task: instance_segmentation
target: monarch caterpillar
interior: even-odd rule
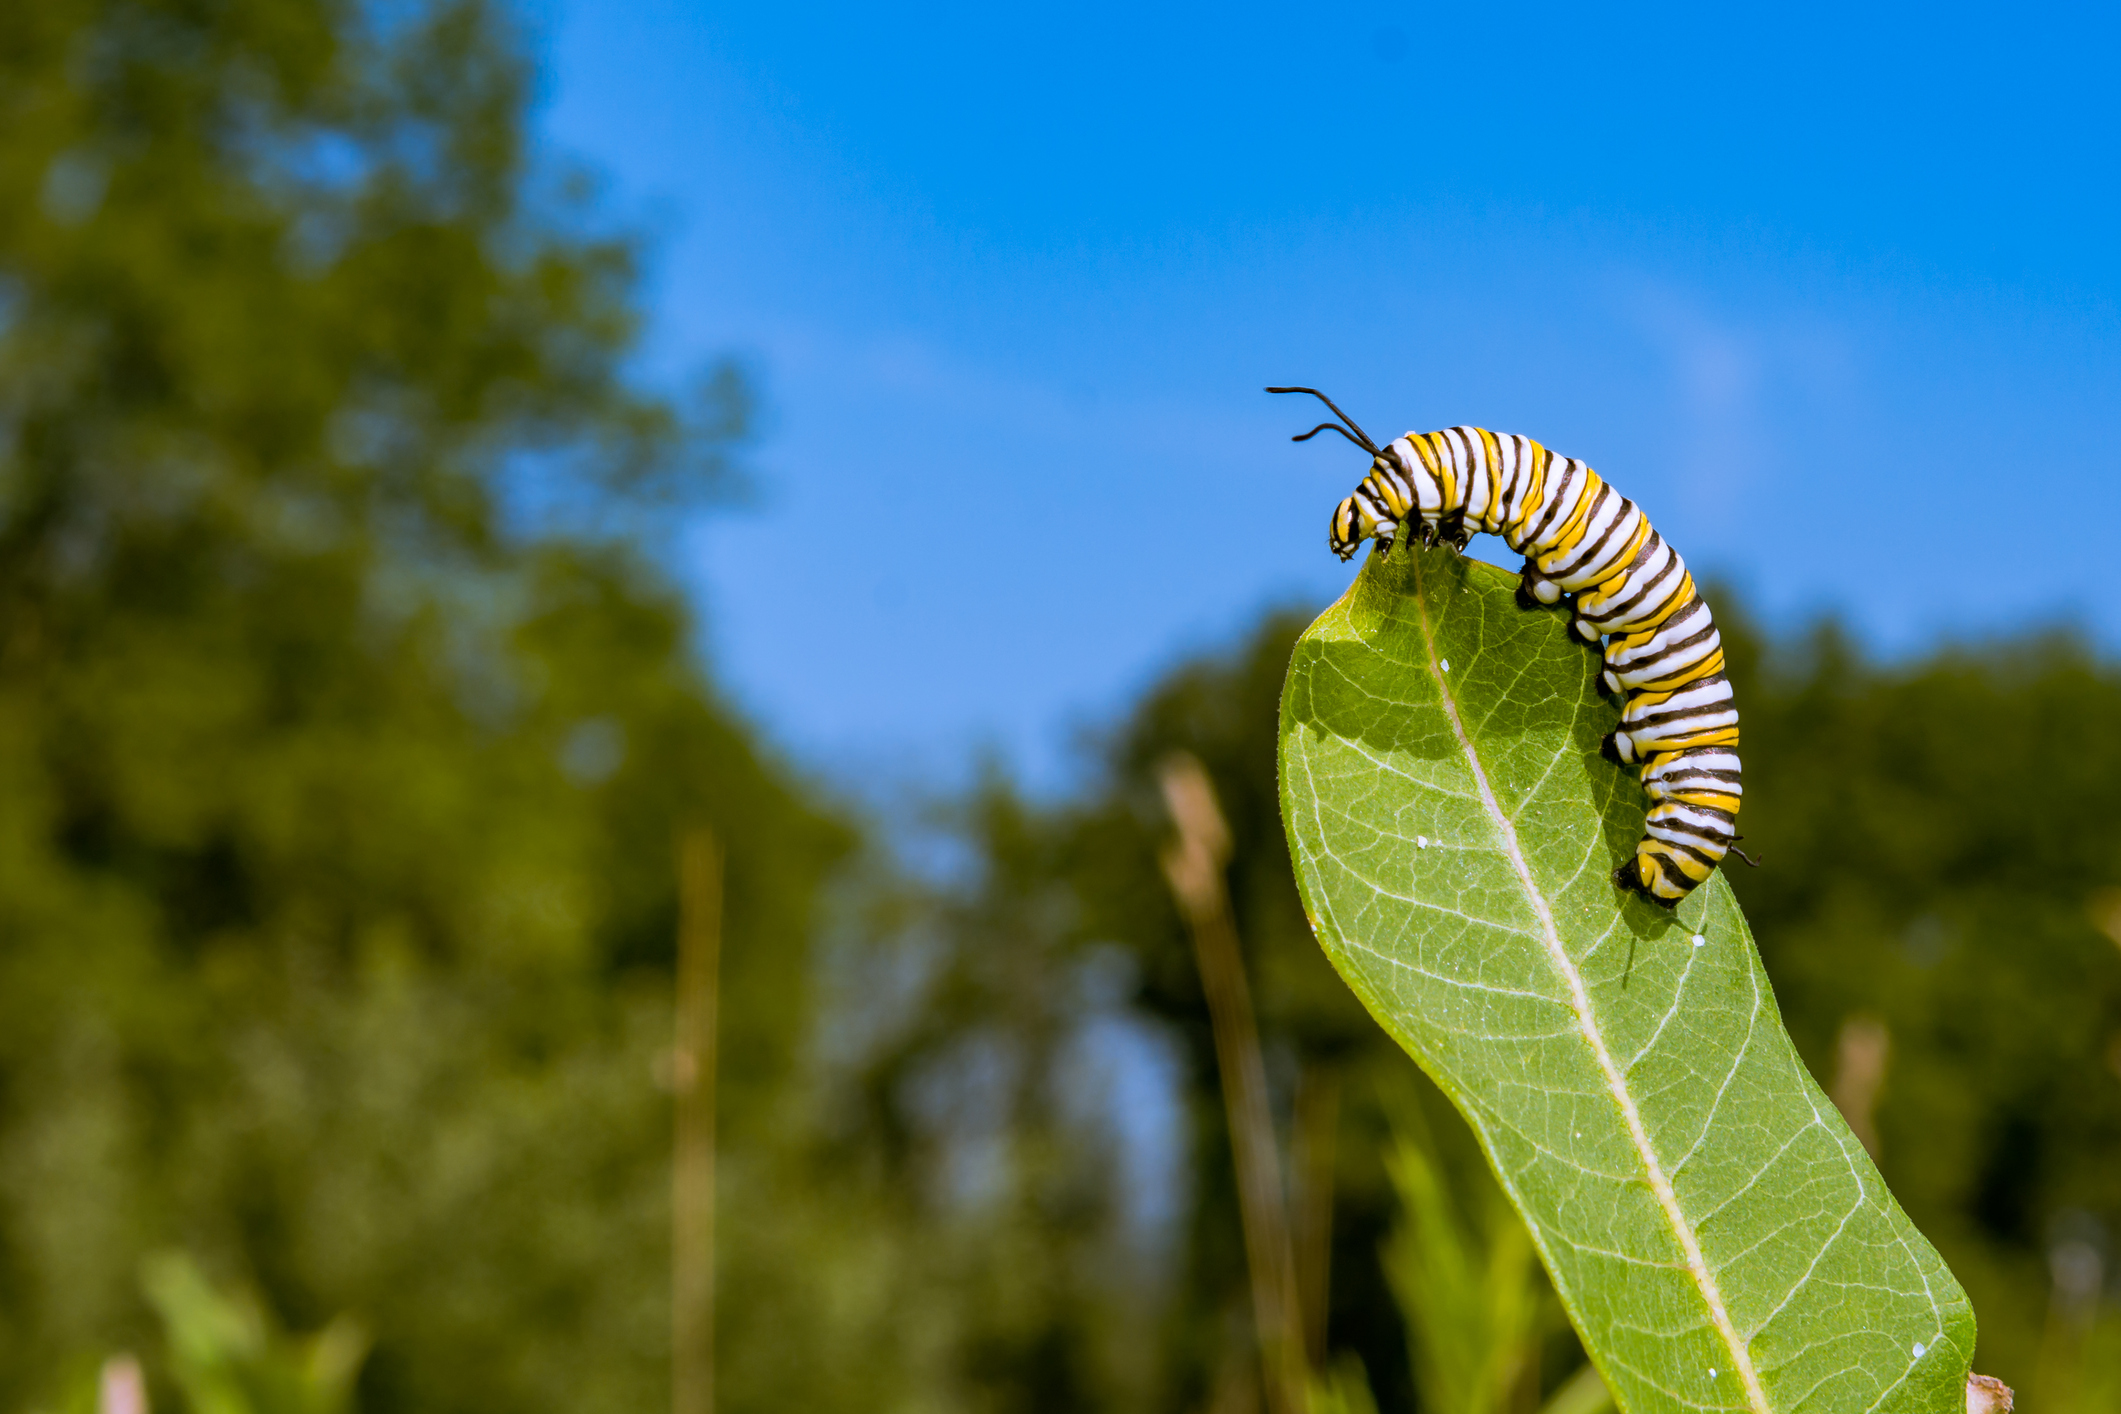
[[[1603,753],[1616,763],[1636,765],[1649,803],[1644,836],[1613,876],[1615,884],[1669,908],[1703,883],[1735,846],[1735,820],[1743,797],[1736,714],[1718,630],[1679,554],[1651,526],[1638,507],[1578,460],[1554,454],[1532,439],[1465,426],[1402,436],[1381,449],[1325,395],[1311,388],[1271,387],[1267,392],[1318,396],[1338,417],[1292,439],[1300,441],[1332,429],[1372,455],[1370,472],[1332,514],[1328,545],[1345,562],[1370,538],[1388,553],[1402,527],[1430,546],[1440,540],[1461,551],[1475,531],[1496,534],[1525,559],[1516,599],[1527,610],[1572,596],[1572,630],[1589,644],[1603,643],[1602,687],[1626,700],[1619,726],[1604,738]]]

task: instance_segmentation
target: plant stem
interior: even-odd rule
[[[679,918],[675,1040],[671,1075],[675,1103],[672,1208],[672,1414],[713,1414],[715,1353],[716,1026],[723,883],[723,851],[715,833],[702,827],[685,831],[678,843]]]
[[[1231,840],[1205,769],[1190,754],[1178,753],[1165,761],[1160,781],[1179,833],[1161,863],[1188,923],[1208,1006],[1227,1113],[1269,1409],[1275,1414],[1304,1414],[1308,1406],[1308,1373],[1285,1199],[1257,1028],[1223,875]]]

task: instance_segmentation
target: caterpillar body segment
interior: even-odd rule
[[[1368,539],[1388,550],[1402,533],[1463,548],[1474,532],[1494,533],[1525,560],[1516,597],[1523,608],[1555,605],[1573,595],[1571,629],[1603,650],[1602,687],[1626,700],[1620,722],[1604,743],[1609,758],[1638,768],[1648,802],[1644,838],[1614,876],[1617,884],[1670,907],[1706,880],[1732,848],[1742,789],[1738,725],[1718,630],[1679,553],[1654,530],[1641,510],[1580,461],[1554,454],[1533,439],[1465,426],[1405,435],[1379,448],[1365,437],[1326,423],[1373,454],[1370,471],[1330,518],[1329,545],[1345,561]]]

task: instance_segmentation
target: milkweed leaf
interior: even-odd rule
[[[1801,1063],[1783,1026],[1745,920],[1720,873],[1672,913],[1618,891],[1609,877],[1640,835],[1644,803],[1633,775],[1602,760],[1597,746],[1619,711],[1596,687],[1597,655],[1569,637],[1562,613],[1519,609],[1512,575],[1442,548],[1373,555],[1353,586],[1298,640],[1285,688],[1280,733],[1282,807],[1306,909],[1331,961],[1370,1010],[1464,1113],[1526,1225],[1587,1348],[1623,1410],[1648,1411],[1959,1411],[1976,1335],[1971,1305],[1943,1262],[1893,1200],[1867,1155]]]

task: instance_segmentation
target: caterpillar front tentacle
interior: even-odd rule
[[[1528,556],[1520,572],[1520,581],[1517,593],[1520,606],[1529,609],[1537,607],[1550,607],[1560,602],[1564,596],[1560,587],[1551,580],[1541,575],[1533,561]]]

